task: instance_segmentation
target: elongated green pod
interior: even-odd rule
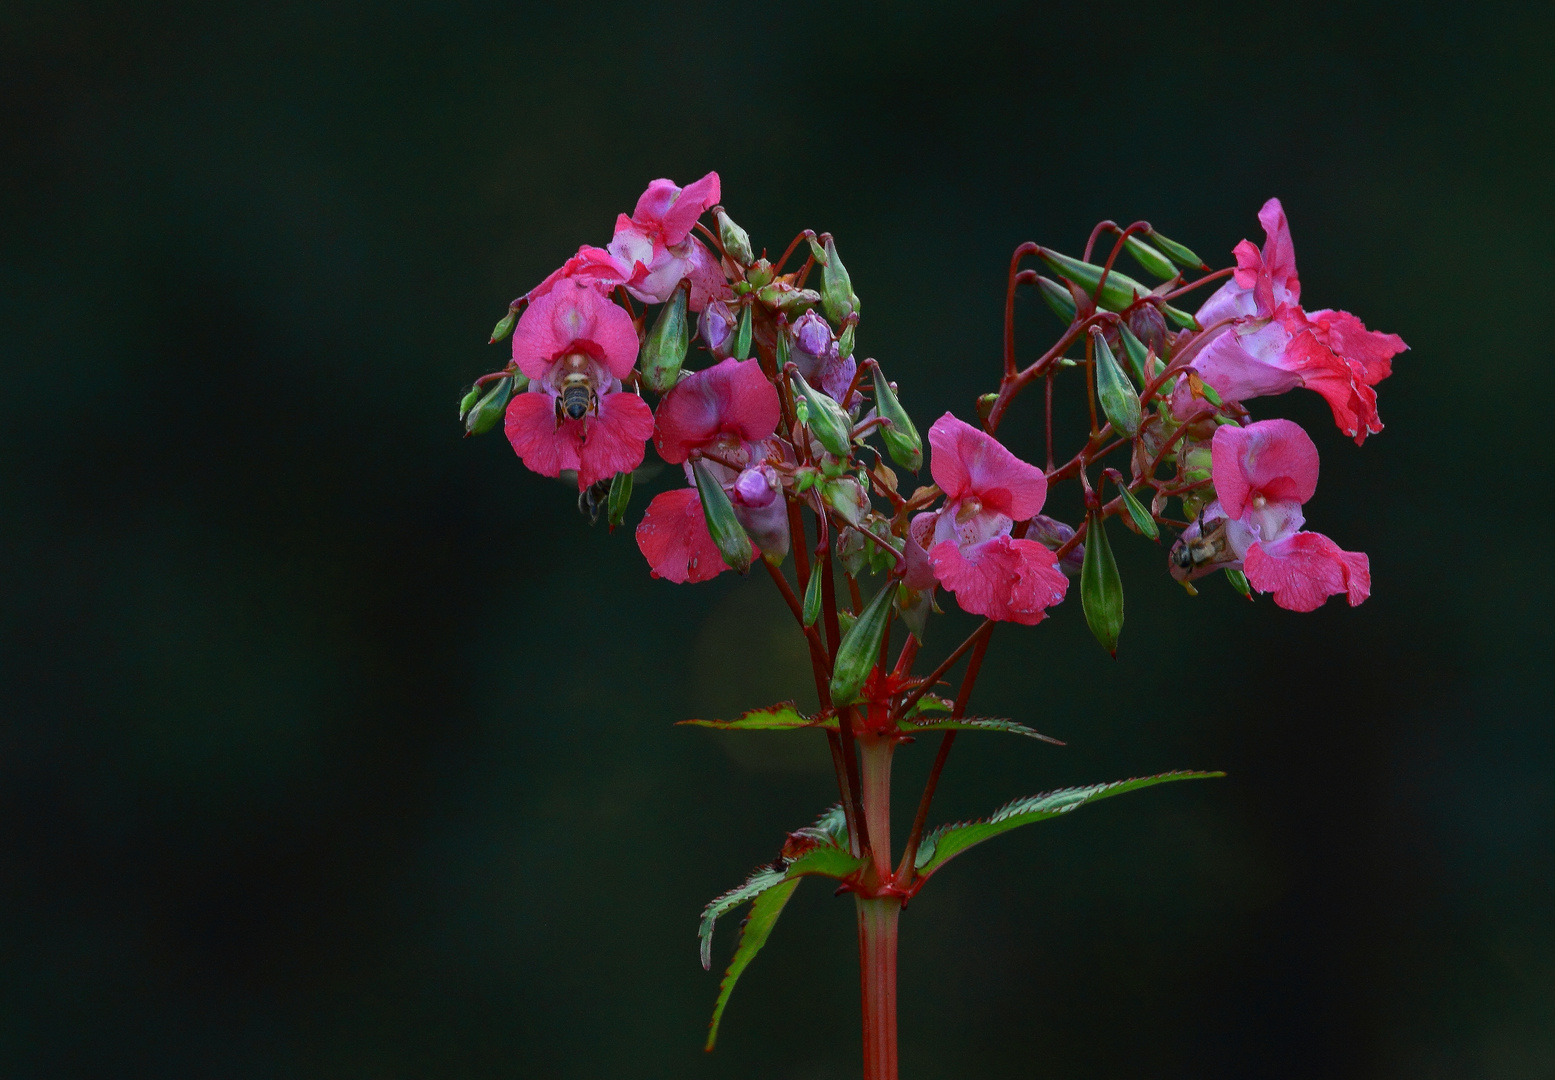
[[[737,519],[727,494],[702,461],[698,459],[693,463],[696,484],[708,529],[726,564],[742,573],[748,572],[753,560],[753,545]]]
[[[665,394],[677,383],[689,343],[689,328],[686,314],[690,287],[690,280],[683,280],[663,306],[644,343],[639,363],[645,385],[655,393]]]
[[[1057,317],[1066,325],[1074,321],[1077,310],[1073,297],[1066,287],[1048,277],[1038,276],[1036,282],[1040,295]]]
[[[630,501],[634,484],[632,472],[626,471],[615,475],[612,480],[607,501],[608,524],[611,531],[623,523],[626,511]]]
[[[806,587],[802,608],[803,624],[807,627],[816,625],[821,609],[822,599],[821,576],[823,569],[822,564],[812,567],[809,581]]]
[[[1159,537],[1159,529],[1152,515],[1138,500],[1125,484],[1119,483],[1118,489],[1131,520],[1142,534],[1156,541]]]
[[[1089,523],[1085,539],[1085,551],[1081,572],[1081,599],[1086,621],[1094,636],[1111,655],[1115,657],[1124,616],[1123,591],[1120,575],[1105,532],[1104,520],[1096,510],[1087,515]]]
[[[488,343],[493,344],[505,339],[511,332],[518,316],[517,308],[510,307],[507,313],[498,323],[493,330]]]
[[[823,273],[823,286],[821,291],[823,311],[834,326],[840,328],[847,317],[860,311],[860,300],[853,290],[849,274],[837,253],[834,241],[828,234],[824,239],[822,267]]]
[[[733,355],[736,360],[743,360],[749,359],[752,341],[752,305],[748,302],[743,306],[735,337]]]
[[[1170,259],[1135,235],[1130,234],[1125,241],[1125,247],[1133,258],[1149,273],[1164,280],[1169,280],[1177,276],[1177,271]]]
[[[1128,326],[1120,320],[1119,329],[1132,374],[1143,386],[1149,382],[1146,374],[1149,352],[1148,348]]]
[[[477,384],[472,386],[462,399],[460,405],[459,420],[463,422],[470,410],[480,397],[482,393],[481,387]]]
[[[811,432],[828,452],[840,458],[848,458],[851,447],[851,419],[838,403],[827,395],[812,388],[796,369],[790,373],[791,382],[806,407],[807,422]]]
[[[1100,328],[1092,327],[1091,332],[1096,370],[1096,393],[1105,414],[1116,430],[1131,437],[1137,433],[1141,420],[1141,409],[1137,392],[1118,364]]]
[[[906,413],[877,363],[872,369],[877,415],[886,422],[882,430],[882,438],[893,461],[916,473],[923,464],[922,441],[910,416]]]
[[[1200,258],[1197,254],[1185,246],[1169,239],[1151,228],[1148,235],[1156,247],[1178,264],[1189,268],[1205,270],[1210,269]]]
[[[834,705],[841,706],[856,702],[870,672],[877,663],[884,632],[890,618],[897,583],[888,579],[846,632],[839,644],[830,686],[830,694]]]
[[[509,399],[513,391],[514,380],[510,377],[503,377],[492,386],[466,414],[465,423],[467,435],[481,435],[491,430],[504,416]]]

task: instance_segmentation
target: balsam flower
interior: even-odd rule
[[[620,380],[632,371],[639,343],[629,314],[582,281],[565,279],[525,310],[513,333],[513,360],[530,381],[528,392],[516,395],[508,405],[505,421],[506,436],[530,470],[555,478],[565,469],[577,470],[579,490],[640,465],[653,429],[653,412],[638,395],[622,391]]]
[[[1190,556],[1173,562],[1176,577],[1196,576],[1180,564],[1192,561],[1193,545],[1215,547],[1211,535],[1223,528],[1225,552],[1205,569],[1241,568],[1253,589],[1272,594],[1275,604],[1290,611],[1312,611],[1332,595],[1345,595],[1352,607],[1364,601],[1370,594],[1369,559],[1365,554],[1345,551],[1323,534],[1301,531],[1305,519],[1301,507],[1314,495],[1319,469],[1318,451],[1309,436],[1296,424],[1282,418],[1255,423],[1245,428],[1225,426],[1216,431],[1211,447],[1216,502],[1207,507],[1196,527],[1184,536]]]
[[[666,178],[653,181],[638,201],[631,218],[620,214],[607,252],[633,271],[624,286],[638,299],[651,303],[664,303],[683,278],[691,281],[689,308],[700,312],[709,300],[727,296],[730,291],[717,257],[690,233],[700,216],[720,200],[720,181],[717,172],[712,172],[682,189]]]
[[[989,435],[946,413],[929,428],[931,475],[946,497],[940,510],[915,516],[909,531],[908,566],[909,588],[924,586],[923,556],[911,548],[919,546],[936,581],[953,592],[962,609],[997,620],[1033,625],[1045,617],[1045,610],[1063,600],[1069,582],[1057,567],[1053,552],[1038,541],[1010,536],[1014,523],[1037,515],[1045,502],[1046,480],[1041,470],[1019,459]]]
[[[857,367],[853,357],[842,358],[838,341],[824,318],[811,309],[798,319],[790,330],[790,359],[796,364],[806,381],[846,407],[850,404],[842,401],[852,383]],[[854,404],[860,400],[860,395],[854,394]]]
[[[1238,265],[1233,277],[1205,302],[1196,316],[1203,327],[1229,319],[1236,320],[1205,346],[1190,365],[1224,398],[1240,401],[1282,393],[1300,386],[1316,391],[1328,401],[1338,427],[1358,443],[1383,429],[1377,413],[1375,385],[1391,374],[1391,358],[1408,347],[1398,335],[1369,331],[1359,319],[1346,312],[1326,309],[1308,313],[1299,306],[1300,286],[1288,224],[1279,199],[1270,199],[1258,214],[1267,236],[1262,250],[1245,239],[1235,249]]]
[[[714,453],[721,461],[706,460],[707,471],[727,490],[737,518],[767,556],[781,557],[789,547],[786,503],[775,471],[762,463],[773,451],[772,438],[782,414],[776,390],[763,373],[758,361],[727,359],[712,367],[683,377],[659,404],[653,432],[655,448],[669,464],[685,464],[692,486],[658,494],[650,504],[635,535],[654,576],[677,582],[705,581],[728,569],[709,533],[688,463],[694,453]]]

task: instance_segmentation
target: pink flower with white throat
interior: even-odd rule
[[[691,279],[689,306],[692,311],[701,311],[709,301],[731,295],[718,258],[690,233],[700,216],[720,200],[720,181],[717,172],[712,172],[682,189],[666,178],[653,181],[638,201],[631,217],[619,215],[613,239],[607,247],[609,254],[634,271],[624,283],[630,293],[646,303],[666,302],[682,279]]]
[[[635,469],[644,459],[646,441],[653,432],[653,411],[636,394],[622,390],[621,380],[631,372],[637,356],[638,338],[629,315],[585,282],[567,279],[526,308],[513,333],[513,358],[520,371],[530,379],[529,392],[516,395],[509,403],[505,419],[506,436],[527,467],[540,474],[556,478],[565,469],[577,470],[579,490],[619,473]]]
[[[1213,479],[1218,503],[1206,509],[1206,520],[1224,517],[1225,540],[1253,588],[1272,595],[1277,606],[1296,611],[1312,611],[1333,595],[1345,595],[1352,607],[1364,601],[1370,594],[1369,558],[1364,554],[1344,551],[1323,534],[1300,531],[1305,519],[1301,508],[1315,493],[1319,467],[1318,451],[1309,436],[1296,424],[1282,418],[1255,423],[1245,428],[1222,426],[1212,439]]]
[[[1369,331],[1359,319],[1346,312],[1325,309],[1309,313],[1299,306],[1300,286],[1288,223],[1279,199],[1270,199],[1258,214],[1267,234],[1262,250],[1245,239],[1235,249],[1238,265],[1234,275],[1199,310],[1196,317],[1205,328],[1227,319],[1236,320],[1203,348],[1191,365],[1223,398],[1239,401],[1305,387],[1322,395],[1331,407],[1337,426],[1358,443],[1383,429],[1377,413],[1375,385],[1391,374],[1391,358],[1408,347],[1398,335]]]
[[[962,609],[994,619],[1032,625],[1044,619],[1046,609],[1063,600],[1069,582],[1057,567],[1053,552],[1039,542],[1009,535],[1015,522],[1029,519],[1041,511],[1047,492],[1043,471],[1019,459],[988,434],[946,413],[929,428],[930,472],[945,495],[944,505],[936,512],[917,515],[911,524],[908,557],[909,588],[923,588],[926,570],[932,570],[933,579],[954,593]],[[915,546],[927,554],[925,564]]]

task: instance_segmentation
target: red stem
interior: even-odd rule
[[[862,1010],[864,1080],[898,1080],[897,1015],[897,966],[898,924],[902,901],[896,896],[873,898],[857,897]]]

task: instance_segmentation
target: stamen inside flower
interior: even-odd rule
[[[957,524],[965,524],[983,511],[983,505],[978,497],[972,496],[963,500],[957,510],[955,517]]]

